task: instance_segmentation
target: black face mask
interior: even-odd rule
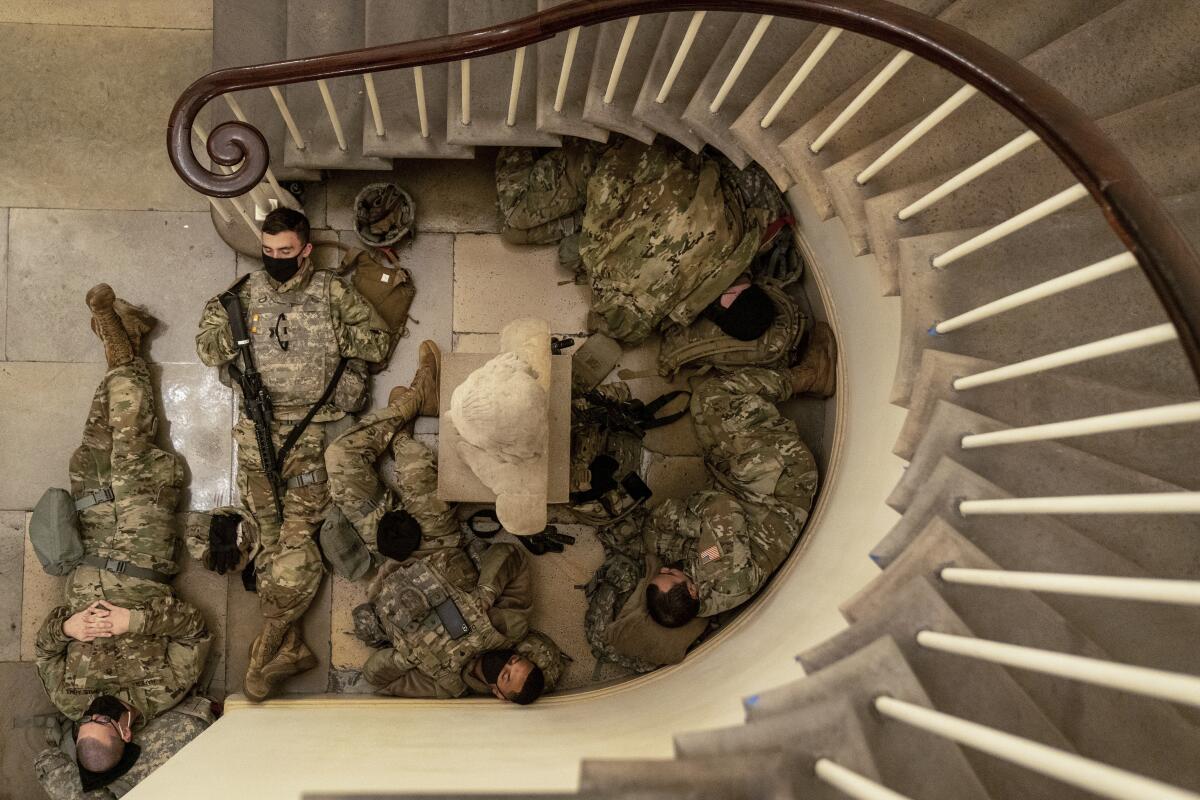
[[[115,721],[120,720],[127,710],[126,706],[118,699],[109,695],[100,695],[91,702],[84,714],[83,721],[88,721],[92,715],[104,715]]]
[[[287,258],[277,258],[263,254],[262,259],[265,269],[271,278],[280,283],[285,283],[296,275],[299,269],[299,256],[294,256]]]
[[[495,650],[484,652],[480,657],[480,668],[486,682],[492,685],[496,684],[500,673],[509,660],[516,653],[511,650]]]

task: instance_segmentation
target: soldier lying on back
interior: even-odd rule
[[[373,562],[381,565],[369,591],[370,602],[354,609],[356,635],[378,649],[363,667],[364,678],[384,694],[406,697],[458,697],[469,693],[486,694],[521,704],[532,702],[545,690],[554,687],[561,673],[561,655],[552,640],[528,626],[533,596],[532,576],[525,551],[511,544],[493,544],[474,561],[465,548],[465,538],[453,508],[437,498],[437,474],[431,453],[411,436],[411,426],[417,415],[437,415],[440,354],[433,341],[420,345],[420,364],[410,387],[398,387],[390,394],[388,406],[368,414],[330,446],[325,457],[333,499],[370,548]],[[376,463],[389,447],[394,456],[397,493],[385,488],[376,471]]]
[[[184,474],[175,457],[153,445],[157,426],[149,369],[138,353],[141,340],[155,322],[148,314],[115,298],[110,287],[102,283],[88,292],[87,301],[93,312],[93,329],[104,342],[108,370],[95,394],[81,444],[71,458],[70,473],[83,554],[69,576],[64,604],[51,611],[36,637],[36,659],[40,677],[51,700],[69,718],[77,722],[76,755],[85,788],[102,785],[126,772],[137,758],[137,746],[126,746],[136,729],[176,705],[188,693],[202,671],[212,638],[196,608],[173,595],[170,578],[177,570],[173,514]],[[36,549],[43,540],[31,522]]]

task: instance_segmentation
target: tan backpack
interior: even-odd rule
[[[366,298],[385,323],[391,335],[388,353],[385,359],[369,366],[372,372],[377,373],[386,368],[400,339],[407,335],[407,324],[409,313],[416,291],[411,274],[397,264],[387,262],[373,252],[355,248],[350,250],[344,256],[338,271],[342,275],[353,269],[351,281],[355,289]]]

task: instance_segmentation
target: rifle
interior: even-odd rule
[[[240,386],[243,396],[245,412],[254,424],[256,442],[263,470],[269,481],[278,521],[283,522],[283,494],[286,489],[282,484],[279,464],[272,437],[273,405],[254,362],[249,334],[246,329],[241,303],[235,287],[219,296],[219,301],[226,310],[234,343],[242,359],[242,368],[237,367],[236,360],[228,365],[230,375]]]

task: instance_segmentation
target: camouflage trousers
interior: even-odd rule
[[[718,372],[702,380],[694,389],[690,410],[706,462],[722,490],[730,496],[709,504],[715,507],[739,506],[731,516],[742,516],[760,566],[768,573],[780,565],[796,543],[807,519],[818,484],[818,472],[814,457],[800,437],[795,424],[780,413],[776,404],[792,397],[789,371],[751,367],[732,372]]]
[[[323,572],[322,560],[315,539],[329,503],[328,481],[288,489],[283,497],[283,520],[278,519],[269,480],[262,467],[252,420],[242,418],[234,427],[233,434],[238,450],[237,483],[243,507],[255,517],[259,532],[259,550],[255,558],[257,589],[262,614],[267,621],[285,625],[297,621],[310,606],[319,588]],[[287,455],[281,473],[285,481],[323,468],[324,428],[328,423],[313,423],[308,426]],[[277,452],[292,426],[290,422],[275,422],[272,433]]]
[[[363,538],[373,554],[377,554],[376,533],[379,521],[386,512],[403,508],[419,523],[423,535],[421,547],[415,556],[426,550],[461,546],[463,537],[453,507],[437,497],[437,470],[432,453],[407,432],[406,427],[412,419],[395,406],[387,406],[366,414],[351,428],[330,445],[325,457],[332,499]],[[381,480],[377,464],[389,449],[394,457],[394,490]]]
[[[72,454],[69,465],[72,494],[77,498],[110,486],[114,500],[95,504],[81,511],[78,518],[86,554],[126,561],[167,574],[177,573],[174,513],[185,473],[176,457],[154,445],[157,428],[155,397],[146,363],[138,357],[131,363],[108,371],[96,389],[84,428],[81,445]],[[172,593],[168,585],[84,565],[74,570],[66,590],[66,601],[74,611],[104,597],[118,604],[133,605]]]
[[[580,229],[587,191],[587,183],[604,145],[580,139],[565,139],[562,147],[539,155],[533,148],[502,148],[496,162],[496,178],[499,206],[504,222],[503,236],[507,241],[517,244],[542,244],[555,242]]]

